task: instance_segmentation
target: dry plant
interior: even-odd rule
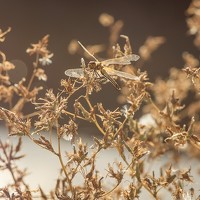
[[[199,131],[200,127],[199,113],[200,107],[199,85],[200,87],[199,60],[187,52],[182,53],[185,64],[182,69],[171,68],[169,77],[164,80],[159,78],[154,83],[148,82],[148,72],[141,72],[141,66],[150,58],[152,53],[166,40],[162,37],[149,37],[138,51],[140,55],[140,61],[133,64],[114,64],[110,67],[118,71],[131,74],[136,79],[130,79],[126,77],[111,76],[102,76],[103,67],[91,70],[91,61],[87,65],[82,58],[79,73],[82,69],[82,75],[76,78],[68,78],[61,80],[61,88],[56,92],[51,89],[47,90],[44,98],[37,98],[38,94],[42,87],[33,87],[33,81],[38,80],[47,80],[44,67],[52,63],[51,59],[53,55],[48,49],[49,36],[45,35],[38,43],[31,45],[26,52],[31,56],[35,56],[32,75],[28,81],[25,77],[17,84],[12,85],[8,72],[16,67],[6,58],[4,53],[0,52],[2,60],[0,64],[0,99],[4,104],[6,108],[0,107],[0,118],[4,120],[9,130],[9,136],[18,136],[19,140],[18,144],[13,145],[8,141],[0,141],[0,171],[8,170],[11,175],[13,182],[0,188],[0,197],[4,199],[33,199],[39,196],[40,199],[78,200],[95,199],[140,199],[141,194],[145,191],[149,193],[153,199],[161,199],[160,195],[164,191],[168,191],[172,199],[199,199],[198,192],[194,187],[192,171],[193,167],[186,169],[177,164],[183,154],[192,158],[199,159],[200,141]],[[37,190],[30,188],[29,184],[24,181],[27,171],[20,169],[15,162],[25,156],[20,154],[22,141],[20,137],[27,137],[39,147],[46,149],[57,157],[61,167],[59,176],[53,190],[46,194],[41,187]],[[99,18],[100,23],[110,30],[109,45],[93,45],[83,49],[92,55],[107,50],[108,57],[117,58],[123,58],[133,53],[132,47],[128,37],[124,35],[120,35],[124,42],[124,48],[117,44],[120,31],[123,25],[122,21],[115,21],[113,17],[104,13]],[[91,101],[91,97],[100,92],[104,92],[102,86],[113,81],[118,77],[120,81],[120,93],[118,99],[119,103],[123,104],[123,109],[117,108],[113,110],[109,110],[100,102]],[[200,20],[199,16],[200,6],[200,0],[194,0],[188,9],[188,16],[187,20],[191,33],[196,35],[195,44],[199,47],[199,28]],[[101,134],[101,138],[94,137],[92,146],[88,147],[79,136],[78,125],[79,119],[88,122],[88,127],[92,124],[96,127],[96,131]],[[112,163],[105,164],[106,176],[102,176],[98,169],[97,162],[99,153],[113,148],[119,153],[119,159]],[[170,159],[160,168],[160,174],[156,174],[154,169],[148,169],[150,163],[157,161],[161,155],[171,155]],[[74,53],[85,53],[74,39],[69,46],[69,52]],[[61,143],[63,139],[71,141],[72,151],[63,155]],[[26,104],[31,104],[35,111],[25,115],[22,110]],[[4,42],[6,35],[11,29],[4,31],[0,30],[0,42]],[[57,142],[53,143],[52,134],[57,135]],[[141,118],[135,115],[140,112]],[[74,181],[78,176],[79,182]],[[108,180],[112,183],[108,185]]]

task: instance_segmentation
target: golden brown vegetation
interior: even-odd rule
[[[87,199],[138,199],[145,189],[154,199],[159,199],[160,191],[168,191],[173,199],[198,199],[198,191],[191,184],[191,188],[185,188],[185,183],[194,181],[190,169],[173,168],[173,164],[178,162],[182,154],[189,155],[193,158],[199,159],[200,141],[200,122],[199,118],[200,104],[199,88],[200,84],[199,60],[187,52],[182,53],[185,64],[182,69],[172,68],[168,78],[164,80],[159,78],[154,83],[148,82],[148,73],[140,70],[141,66],[150,58],[152,53],[166,40],[162,37],[149,37],[138,51],[141,59],[133,65],[117,65],[109,66],[118,70],[122,70],[138,78],[133,80],[120,77],[120,94],[118,98],[119,103],[124,104],[122,109],[109,110],[100,102],[91,101],[91,97],[99,92],[103,92],[102,85],[111,83],[100,74],[98,78],[94,75],[99,72],[90,73],[88,66],[83,59],[80,67],[85,70],[84,75],[77,79],[67,77],[61,81],[61,87],[58,91],[48,90],[43,98],[37,97],[42,87],[33,87],[32,83],[37,79],[46,81],[45,66],[52,63],[51,59],[53,55],[48,49],[49,36],[45,35],[38,43],[31,45],[26,52],[31,56],[35,56],[32,75],[28,81],[25,77],[17,84],[12,84],[8,72],[16,67],[6,58],[4,53],[0,52],[1,57],[0,70],[0,101],[7,105],[7,108],[0,107],[0,118],[4,120],[8,128],[10,136],[19,136],[19,144],[13,145],[8,142],[0,141],[0,170],[9,170],[14,182],[0,188],[0,197],[7,199],[33,199],[35,194],[40,195],[40,199],[82,200]],[[55,155],[60,163],[61,171],[54,188],[48,195],[40,188],[38,192],[28,186],[30,185],[23,180],[27,172],[18,168],[15,164],[15,160],[21,159],[25,156],[20,154],[21,146],[21,137],[27,137],[39,147],[46,149]],[[106,50],[108,57],[119,58],[133,53],[128,36],[121,35],[125,45],[121,47],[117,43],[120,31],[123,26],[123,21],[115,21],[113,17],[107,14],[102,14],[98,21],[110,30],[109,45],[97,45],[86,47],[88,51],[97,54]],[[199,13],[200,7],[200,0],[194,0],[187,11],[188,16],[187,21],[190,33],[195,35],[195,45],[199,47],[200,21]],[[100,139],[94,137],[92,148],[88,147],[79,136],[78,125],[80,119],[96,126],[96,131],[102,135]],[[105,151],[112,148],[116,150],[120,156],[118,161],[104,165],[108,176],[102,176],[96,169],[96,162],[101,151]],[[146,167],[148,163],[156,160],[159,155],[172,155],[170,160],[163,164],[159,176],[155,175],[154,170],[148,171]],[[61,149],[61,142],[63,138],[70,141],[74,150],[63,155]],[[85,53],[75,39],[69,44],[69,53]],[[31,104],[36,111],[25,115],[23,111],[25,104]],[[11,29],[4,31],[0,30],[0,42],[4,42],[6,36]],[[56,134],[57,138],[56,146],[52,141],[52,134]],[[142,117],[138,119],[134,114],[140,110]],[[78,184],[74,180],[78,175],[80,180]],[[107,179],[112,180],[112,184],[107,185]],[[76,94],[81,91],[82,93],[77,99]]]

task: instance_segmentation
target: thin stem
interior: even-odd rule
[[[93,121],[93,122],[101,133],[104,135],[106,135],[106,134],[98,123],[96,119],[96,117]]]
[[[73,188],[71,180],[69,177],[65,167],[64,163],[62,159],[61,146],[60,138],[59,133],[59,127],[58,120],[56,120],[57,134],[58,149],[58,155],[61,166],[63,171],[65,175],[70,188],[70,190],[73,194]]]
[[[50,126],[49,135],[50,144],[52,145],[52,126]]]
[[[99,124],[98,123],[95,115],[94,114],[92,120],[93,122],[101,133],[104,135],[106,135],[106,134]],[[84,96],[85,99],[91,111],[93,108],[89,100],[88,96]]]
[[[104,135],[106,135],[106,134],[98,123],[96,117],[96,115],[91,115],[94,117],[90,119],[92,120],[92,122],[96,125],[97,129]],[[89,100],[88,95],[83,96],[82,94],[77,100],[81,99],[79,98],[84,98],[86,101],[91,111],[92,109],[93,111],[93,106],[91,104]]]
[[[39,58],[39,54],[37,52],[36,57],[36,61],[34,66],[34,70],[28,84],[27,89],[28,90],[29,90],[35,77],[36,68],[38,67]]]
[[[69,115],[73,117],[74,119],[75,117],[83,120],[87,120],[85,118],[80,116],[76,115],[73,113],[63,110],[62,112],[67,115]]]
[[[12,109],[13,112],[20,112],[23,108],[24,105],[26,101],[25,97],[21,97],[17,102],[13,108]],[[27,89],[27,91],[29,91],[33,81],[35,77],[36,68],[38,67],[39,58],[39,54],[37,52],[36,57],[36,61],[35,63],[33,72],[28,84]]]
[[[23,119],[25,119],[33,117],[38,115],[42,112],[37,111],[32,113],[31,113],[23,116]]]
[[[152,100],[150,97],[148,99],[158,113],[160,113],[160,110]]]
[[[116,132],[114,136],[115,138],[117,136],[120,131],[124,126],[128,118],[125,118],[124,120]]]
[[[3,152],[5,156],[7,161],[6,165],[11,174],[12,177],[15,184],[16,185],[17,185],[17,181],[15,177],[14,173],[12,169],[10,160],[7,154],[5,147],[2,142],[3,141],[0,141],[1,147],[2,145]]]
[[[36,144],[37,145],[46,150],[50,150],[48,149],[42,145],[37,142],[37,140],[33,139],[35,138],[30,135],[30,134],[26,134],[26,136],[28,136],[30,140]],[[32,135],[34,135],[41,131],[40,129],[40,131],[36,132],[38,131],[32,133]],[[59,155],[54,151],[53,153],[56,155]],[[52,151],[51,150],[51,152],[52,152]]]
[[[116,186],[106,193],[105,193],[102,195],[100,196],[102,197],[106,196],[111,193],[119,186],[121,182],[118,182]]]

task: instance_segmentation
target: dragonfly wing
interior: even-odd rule
[[[131,61],[137,61],[140,57],[140,56],[135,54],[132,54],[124,56],[127,58],[125,59],[129,59]]]
[[[138,76],[124,72],[112,69],[107,67],[106,69],[106,67],[104,68],[109,75],[113,76],[117,76],[128,79],[138,81],[140,80]]]
[[[79,78],[83,78],[84,76],[84,70],[81,68],[77,68],[75,69],[69,69],[65,71],[65,75],[66,75],[70,77]]]
[[[120,65],[127,65],[131,64],[131,61],[137,61],[140,57],[138,55],[134,54],[129,54],[131,55],[127,55],[122,57],[110,59],[102,61],[102,64],[106,66],[115,64]]]

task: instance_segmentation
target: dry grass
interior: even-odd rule
[[[35,56],[32,75],[28,81],[25,76],[18,84],[12,84],[8,72],[16,67],[8,61],[4,53],[0,52],[2,60],[0,64],[0,101],[7,105],[7,108],[0,107],[0,118],[4,120],[8,128],[10,136],[19,136],[19,141],[17,145],[13,145],[7,142],[0,141],[0,170],[9,170],[13,182],[0,188],[0,197],[4,199],[32,199],[36,196],[42,199],[84,200],[82,199],[139,199],[142,191],[146,190],[154,199],[158,199],[161,191],[168,191],[173,199],[199,199],[198,192],[192,185],[189,189],[185,187],[185,183],[193,183],[193,178],[191,172],[192,167],[186,170],[181,168],[173,169],[173,165],[178,162],[182,154],[189,155],[193,158],[199,159],[200,141],[199,131],[200,127],[199,115],[200,107],[200,100],[199,89],[200,83],[199,60],[187,52],[182,53],[185,64],[182,69],[172,68],[169,76],[166,80],[158,79],[154,83],[148,82],[148,72],[141,72],[141,67],[151,56],[152,52],[158,49],[166,40],[162,37],[149,37],[138,51],[140,55],[140,60],[131,64],[122,64],[108,66],[119,71],[124,71],[136,79],[113,76],[109,76],[101,62],[92,62],[86,63],[82,58],[81,65],[83,74],[78,78],[67,78],[61,81],[61,86],[56,92],[51,89],[48,90],[43,98],[38,98],[38,93],[44,88],[40,87],[33,87],[33,82],[37,80],[46,81],[45,67],[52,63],[51,59],[54,55],[48,49],[49,36],[45,35],[38,43],[31,45],[26,52],[31,56]],[[61,171],[54,188],[46,195],[41,187],[38,191],[34,190],[23,180],[27,173],[16,166],[14,161],[22,159],[25,155],[20,155],[21,143],[21,137],[27,137],[40,148],[44,148],[54,154],[60,163]],[[84,52],[75,40],[70,43],[68,52],[83,54],[91,59],[91,55],[86,54],[85,50],[97,54],[103,51],[107,52],[108,57],[124,59],[133,53],[128,36],[121,35],[125,45],[121,47],[117,43],[120,31],[123,26],[123,21],[115,21],[113,17],[103,13],[99,19],[100,24],[110,29],[109,45],[97,45],[86,47]],[[91,96],[95,96],[99,92],[103,93],[102,85],[111,83],[119,89],[117,84],[121,88],[118,102],[124,105],[122,109],[118,108],[111,110],[106,109],[102,102],[91,102]],[[188,9],[187,21],[190,33],[195,35],[195,46],[200,47],[199,37],[200,33],[200,19],[199,15],[200,1],[194,0]],[[120,154],[120,159],[114,163],[108,163],[105,167],[108,175],[103,177],[96,169],[96,162],[99,154],[102,150],[106,151],[111,148],[116,150]],[[83,143],[79,135],[78,124],[80,119],[96,126],[96,131],[102,135],[100,139],[94,137],[92,148]],[[160,155],[169,155],[173,155],[171,160],[167,161],[160,170],[160,176],[155,176],[154,170],[148,171],[145,166],[150,162],[156,161]],[[63,138],[70,141],[73,148],[73,152],[66,152],[66,156],[61,154],[61,142]],[[24,115],[23,110],[27,103],[34,107],[35,112]],[[4,41],[11,28],[5,31],[0,31],[0,43]],[[52,135],[56,133],[57,139],[56,146],[52,141]],[[81,174],[80,184],[75,183],[74,179]],[[143,115],[138,119],[135,115],[139,110]],[[107,185],[107,179],[112,179],[112,184]],[[77,99],[76,94],[81,91],[82,93]],[[122,184],[128,178],[126,186]],[[119,81],[115,82],[117,77]],[[72,107],[74,112],[70,111]]]

